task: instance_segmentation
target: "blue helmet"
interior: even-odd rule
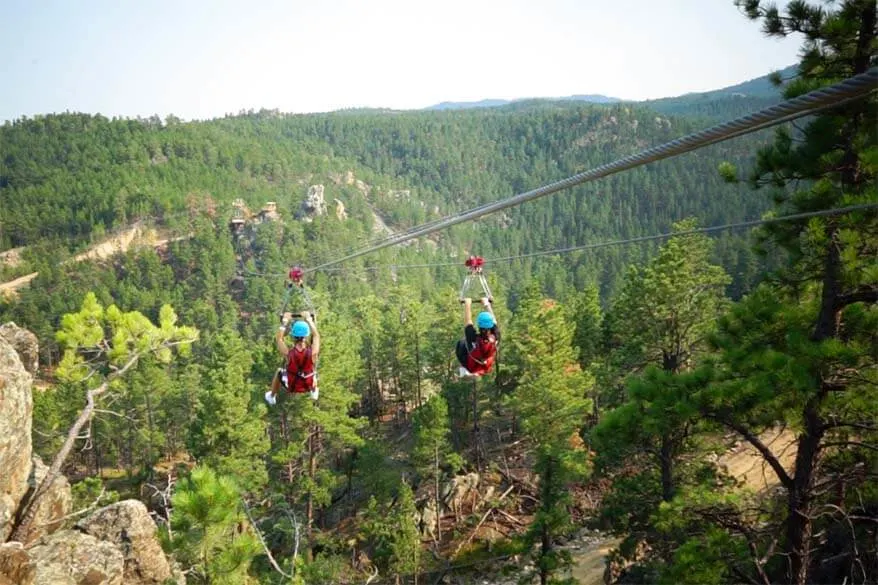
[[[291,333],[292,337],[297,338],[302,338],[307,337],[310,333],[310,328],[306,322],[299,320],[294,323],[291,328]]]
[[[494,318],[490,312],[484,311],[478,314],[477,320],[477,324],[480,329],[490,329],[495,326],[495,322]]]

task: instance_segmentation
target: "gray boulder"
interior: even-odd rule
[[[160,585],[172,577],[172,570],[157,538],[157,527],[143,503],[136,500],[125,500],[100,509],[77,524],[77,528],[99,540],[113,544],[122,551],[124,559],[124,579],[126,584],[139,585]]]
[[[72,530],[63,530],[51,535],[27,551],[31,562],[35,569],[34,585],[119,585],[123,584],[124,558],[122,552],[111,543],[101,541],[90,535]]]

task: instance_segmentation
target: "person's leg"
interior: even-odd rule
[[[281,385],[281,378],[283,370],[278,369],[272,381],[270,391],[265,394],[265,399],[269,404],[274,405],[276,402],[276,397],[280,389]]]
[[[468,360],[468,353],[467,344],[464,340],[460,340],[457,345],[456,350],[456,355],[460,364],[459,373],[459,377],[469,377],[473,375],[467,370]]]
[[[310,396],[313,400],[317,400],[319,397],[319,390],[317,382],[317,376],[316,371],[310,380],[310,387],[309,392]]]
[[[466,343],[464,340],[459,340],[456,347],[456,356],[460,364],[465,368],[467,364],[468,353]]]

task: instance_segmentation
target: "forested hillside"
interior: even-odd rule
[[[3,267],[4,279],[38,271],[29,286],[0,301],[0,323],[12,320],[39,336],[40,377],[34,393],[34,449],[72,480],[76,507],[85,508],[123,496],[143,499],[157,520],[163,545],[194,583],[571,583],[585,573],[582,548],[612,548],[603,578],[616,583],[866,583],[878,580],[878,428],[878,214],[873,210],[762,226],[753,233],[691,234],[692,227],[877,202],[878,104],[874,95],[777,130],[753,134],[575,188],[426,238],[304,276],[313,307],[286,278],[292,263],[308,268],[375,237],[536,187],[666,141],[777,98],[720,95],[670,105],[523,102],[492,109],[410,112],[362,111],[293,116],[266,110],[207,121],[113,120],[81,113],[20,119],[0,127],[0,247],[20,249],[21,264]],[[783,14],[748,1],[745,12],[774,35],[809,32],[798,78],[777,90],[790,98],[878,65],[875,2],[850,0],[830,9],[796,2]],[[454,350],[465,324],[458,294],[468,253],[495,258],[673,231],[667,240],[486,265],[502,336],[491,375],[462,379]],[[282,360],[276,342],[292,331],[280,314],[313,309],[319,338],[318,397],[281,392],[274,406],[264,396]],[[148,222],[175,239],[159,247],[134,248],[104,261],[73,261],[72,256],[113,231]],[[724,466],[745,447],[753,453],[755,471]],[[26,511],[15,516],[12,540],[34,520]]]
[[[134,221],[148,218],[183,232],[187,210],[207,199],[221,221],[230,215],[232,199],[243,198],[252,209],[274,200],[283,218],[294,220],[310,185],[324,184],[326,201],[341,200],[348,216],[343,232],[334,231],[332,241],[313,239],[306,257],[287,260],[307,264],[328,248],[340,248],[369,234],[373,210],[396,229],[539,186],[674,138],[698,127],[684,119],[667,118],[639,106],[537,105],[493,111],[344,114],[288,116],[265,112],[200,123],[116,120],[80,115],[64,115],[17,121],[0,129],[5,152],[1,178],[6,215],[1,233],[6,247],[43,243],[52,236],[76,237],[81,244]],[[518,254],[591,242],[666,232],[673,221],[692,216],[706,226],[759,216],[766,203],[745,187],[724,184],[715,170],[720,161],[744,163],[766,136],[744,138],[576,189],[443,234],[438,256],[444,258],[463,249],[488,256]],[[550,293],[564,296],[566,287],[600,283],[604,297],[615,289],[629,259],[644,257],[645,247],[586,253],[559,263],[544,261],[514,266],[512,273],[523,271],[552,282]],[[736,277],[735,296],[754,282],[753,258],[737,239],[723,239],[717,257]],[[354,182],[341,181],[353,172]]]

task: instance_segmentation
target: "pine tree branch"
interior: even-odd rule
[[[772,468],[783,486],[788,490],[793,488],[793,481],[772,451],[755,435],[746,428],[738,423],[715,415],[707,414],[707,418],[712,418],[721,424],[735,431],[748,441],[762,456],[765,460]]]
[[[853,292],[838,296],[836,302],[836,309],[842,309],[857,302],[874,303],[878,302],[878,288],[866,287],[862,287]]]
[[[825,449],[831,447],[838,447],[851,446],[878,451],[878,446],[855,441],[840,441],[836,442],[831,442],[825,443],[821,445],[821,449]]]
[[[873,431],[878,431],[878,425],[870,425],[865,423],[844,421],[836,421],[824,424],[820,429],[824,431],[826,430],[844,427],[854,428],[862,430]]]

